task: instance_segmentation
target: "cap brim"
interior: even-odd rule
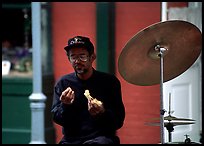
[[[74,45],[70,45],[63,48],[67,51],[72,48],[75,47],[82,47],[86,48],[87,46],[83,44],[72,44]]]

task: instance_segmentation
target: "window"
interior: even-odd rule
[[[3,27],[2,32],[3,30],[2,37],[2,64],[4,60],[9,61],[11,65],[10,68],[9,74],[16,73],[28,73],[32,72],[32,45],[31,24],[31,3],[2,3],[2,9],[3,13],[2,26]],[[2,74],[3,72],[3,65],[2,67]]]

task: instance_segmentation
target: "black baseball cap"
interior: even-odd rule
[[[68,40],[68,44],[67,45],[64,49],[68,52],[70,48],[77,47],[81,47],[86,48],[89,53],[92,54],[94,51],[94,47],[92,43],[88,37],[80,36],[76,36]]]

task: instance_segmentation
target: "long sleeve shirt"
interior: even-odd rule
[[[113,75],[97,71],[94,69],[92,76],[87,80],[82,80],[77,77],[76,73],[72,73],[62,76],[56,83],[54,88],[54,92],[53,103],[51,112],[53,113],[53,121],[63,127],[63,133],[66,138],[71,140],[81,138],[81,139],[96,135],[104,135],[109,136],[115,135],[117,130],[122,127],[125,117],[125,110],[124,105],[122,99],[121,90],[121,86],[119,80]],[[103,102],[105,110],[105,112],[95,116],[91,116],[88,110],[88,103],[87,99],[84,95],[85,89],[88,89],[92,97],[97,99]],[[71,87],[75,94],[75,101],[71,104],[63,104],[59,99],[62,93],[67,87]]]

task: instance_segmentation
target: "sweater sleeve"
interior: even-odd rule
[[[62,94],[61,88],[57,87],[60,85],[56,85],[54,88],[53,102],[51,110],[53,121],[58,124],[62,126],[64,126],[65,120],[66,120],[64,114],[65,116],[65,111],[67,111],[72,108],[70,107],[73,105],[67,105],[63,104],[60,100],[61,92]]]
[[[114,130],[120,129],[123,125],[123,124],[125,117],[125,110],[124,105],[122,99],[121,86],[119,81],[116,77],[114,81],[111,85],[111,87],[108,93],[109,95],[110,93],[110,98],[106,101],[104,102],[105,112],[95,117],[95,118],[97,121],[97,122],[103,129]]]

